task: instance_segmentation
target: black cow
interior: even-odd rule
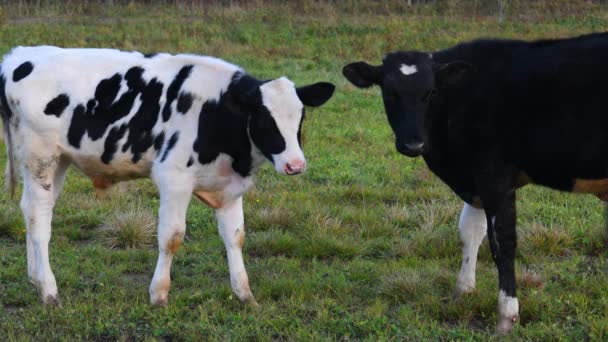
[[[514,263],[516,244],[516,219],[515,190],[530,182],[561,191],[591,193],[603,200],[608,200],[608,118],[606,103],[608,68],[608,34],[600,33],[565,39],[540,40],[531,42],[515,40],[484,39],[463,43],[448,49],[430,53],[412,51],[388,53],[378,67],[362,62],[353,63],[344,67],[343,74],[357,87],[380,86],[389,122],[395,134],[397,151],[411,157],[422,155],[430,169],[469,205],[485,210],[490,248],[499,273],[498,332],[505,333],[510,331],[518,317]]]

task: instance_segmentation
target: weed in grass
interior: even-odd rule
[[[156,219],[152,213],[148,210],[139,206],[135,206],[126,210],[113,213],[103,224],[100,228],[100,242],[111,249],[144,248],[153,245],[156,229]]]

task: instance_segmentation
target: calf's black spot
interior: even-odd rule
[[[193,97],[191,93],[186,92],[182,92],[179,97],[177,104],[177,109],[180,113],[185,114],[186,114],[189,109],[191,108],[193,101]]]
[[[154,143],[154,137],[152,133],[153,128],[157,122],[160,110],[160,105],[159,103],[163,88],[163,84],[154,77],[143,89],[141,93],[141,104],[136,113],[130,121],[128,125],[129,133],[126,143],[122,146],[122,151],[125,152],[130,148],[133,155],[132,160],[136,164],[141,158],[143,153],[149,149]]]
[[[45,115],[54,115],[59,118],[63,112],[70,102],[70,100],[67,94],[60,94],[49,102],[48,102],[44,111]]]
[[[85,113],[85,107],[81,104],[80,104],[74,108],[72,120],[67,135],[69,143],[76,148],[80,148],[80,145],[82,137],[85,134],[87,126],[87,119]]]
[[[151,52],[153,53],[148,53],[144,54],[144,57],[147,58],[152,58],[156,56],[157,55],[159,54],[156,52]]]
[[[190,156],[187,163],[187,167],[189,167],[193,165],[194,161],[193,157],[191,156]]]
[[[164,162],[168,156],[169,153],[173,148],[176,144],[178,140],[179,136],[178,132],[175,132],[169,139],[166,147],[161,159],[161,162]]]
[[[23,63],[14,70],[13,75],[13,82],[17,82],[28,76],[33,70],[33,64],[28,61]]]
[[[113,158],[114,155],[118,148],[117,144],[120,139],[122,139],[126,132],[127,128],[127,124],[123,124],[119,127],[115,126],[110,131],[104,143],[104,151],[101,157],[102,163],[109,164]]]
[[[189,76],[193,67],[192,65],[187,65],[182,67],[170,84],[167,90],[166,101],[163,110],[162,117],[164,122],[168,121],[171,116],[171,106],[173,102],[177,99],[179,92],[182,86],[185,81]]]
[[[155,151],[160,151],[164,142],[164,131],[160,133],[154,138],[154,143],[153,143]]]

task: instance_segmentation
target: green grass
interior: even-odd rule
[[[307,112],[304,146],[309,165],[306,175],[283,178],[267,167],[260,172],[256,188],[245,197],[246,241],[244,252],[252,290],[261,306],[258,310],[242,306],[231,292],[225,251],[210,209],[194,200],[188,212],[186,240],[174,261],[169,305],[161,309],[148,306],[148,287],[157,257],[156,246],[113,250],[103,244],[101,226],[120,209],[136,203],[156,216],[159,198],[149,180],[134,182],[102,199],[96,199],[90,181],[72,169],[55,211],[50,253],[63,304],[61,309],[44,308],[27,280],[23,221],[16,202],[0,194],[0,339],[61,339],[112,340],[140,339],[347,340],[493,340],[498,278],[485,241],[480,253],[477,291],[458,300],[451,299],[462,253],[456,224],[462,203],[427,170],[422,160],[402,157],[394,149],[393,137],[385,118],[377,89],[362,91],[348,84],[339,72],[344,64],[358,60],[379,62],[384,52],[400,49],[434,50],[480,36],[535,38],[573,35],[608,29],[608,13],[603,10],[529,20],[517,18],[498,24],[495,18],[400,12],[342,12],[326,4],[317,9],[281,6],[212,8],[192,13],[177,9],[154,10],[151,17],[140,4],[114,11],[104,10],[101,20],[85,9],[75,15],[56,14],[30,19],[11,17],[11,8],[0,11],[0,54],[17,45],[51,44],[76,47],[113,47],[127,50],[185,52],[214,55],[241,65],[260,79],[286,75],[300,85],[325,79],[338,85],[336,93],[326,106]],[[521,321],[508,339],[547,340],[606,339],[608,335],[608,264],[602,203],[596,198],[527,187],[518,193],[519,250],[517,259]],[[2,148],[0,165],[3,169],[6,158]]]

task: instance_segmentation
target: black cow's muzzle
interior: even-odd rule
[[[424,142],[412,142],[408,143],[397,143],[396,146],[397,149],[400,153],[409,157],[416,157],[420,155],[424,152]]]

